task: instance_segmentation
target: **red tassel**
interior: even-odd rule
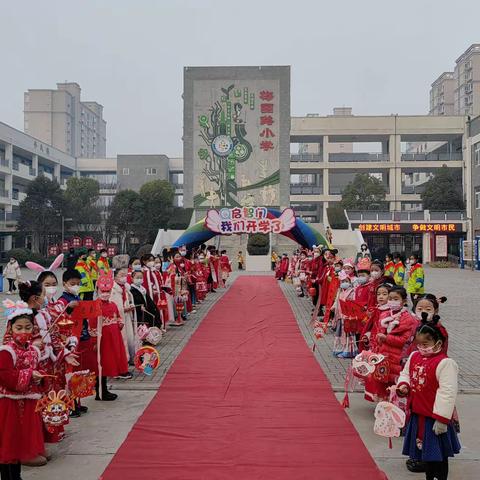
[[[392,441],[391,437],[389,437],[389,449],[392,449],[393,448]]]
[[[348,392],[346,392],[342,402],[342,407],[345,408],[349,408],[350,406],[349,401],[349,397]]]

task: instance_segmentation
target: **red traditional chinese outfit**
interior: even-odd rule
[[[89,332],[90,336],[97,339],[97,350],[98,348],[98,322],[101,321],[100,363],[102,368],[101,375],[105,377],[115,377],[128,371],[128,363],[125,348],[121,331],[122,321],[117,306],[112,301],[100,301],[102,316],[91,320]]]
[[[45,455],[44,439],[42,430],[43,424],[39,413],[35,412],[36,405],[41,396],[39,388],[32,381],[32,372],[38,369],[40,353],[38,348],[30,345],[26,348],[22,348],[15,341],[11,341],[0,347],[0,464],[17,463],[30,460],[40,455]]]

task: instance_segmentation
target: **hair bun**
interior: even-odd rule
[[[446,303],[447,301],[447,297],[445,296],[444,296],[437,298],[437,301],[440,303]]]

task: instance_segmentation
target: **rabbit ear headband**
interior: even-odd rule
[[[64,258],[64,254],[63,253],[59,255],[58,255],[52,264],[47,268],[44,267],[35,262],[27,261],[25,264],[28,269],[38,272],[40,274],[36,277],[38,278],[39,275],[44,272],[52,272],[59,267],[62,263]]]

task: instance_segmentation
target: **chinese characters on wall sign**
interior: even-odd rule
[[[435,233],[453,233],[462,232],[462,225],[457,223],[362,223],[353,226],[362,232],[367,233],[426,233],[430,232]]]

